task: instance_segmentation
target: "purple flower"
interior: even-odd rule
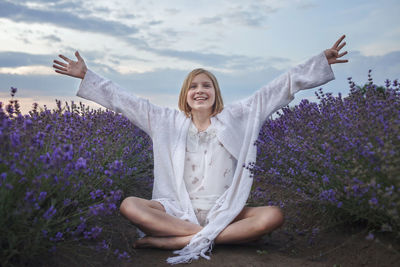
[[[122,197],[123,192],[120,190],[116,190],[118,191],[110,191],[110,196],[114,202],[115,202],[119,201]]]
[[[11,190],[15,187],[11,184],[9,183],[8,183],[4,186],[8,189]]]
[[[81,234],[85,229],[86,227],[86,225],[85,221],[82,221],[77,227],[75,231],[72,232],[72,234],[76,236],[77,235]]]
[[[47,196],[47,192],[43,192],[45,191],[41,192],[40,193],[38,199],[39,202],[43,201],[46,197]]]
[[[330,190],[325,190],[320,193],[320,199],[324,201],[327,201],[333,203],[337,202],[336,197],[336,192],[332,189],[328,189]]]
[[[98,245],[99,250],[100,249],[104,249],[107,250],[109,249],[109,245],[107,244],[106,240],[102,240]]]
[[[102,228],[100,227],[96,227],[98,226],[91,228],[91,234],[93,239],[95,239],[99,236],[102,231]]]
[[[12,146],[19,146],[20,144],[20,136],[18,132],[15,132],[11,133],[10,137]]]
[[[48,124],[45,129],[46,132],[48,132],[52,129],[52,125],[50,124]]]
[[[322,179],[323,183],[325,184],[329,184],[329,180],[328,176],[324,175],[323,174]]]
[[[75,170],[86,169],[87,165],[86,167],[86,159],[85,159],[81,157],[80,156],[76,162],[75,166]]]
[[[51,219],[55,214],[57,210],[52,206],[43,214],[43,218],[45,218],[47,220]]]
[[[92,199],[94,199],[99,198],[103,196],[103,191],[100,189],[98,189],[95,191],[90,192],[90,195]]]
[[[32,191],[27,191],[25,195],[25,196],[24,200],[28,202],[33,202],[37,199],[34,197],[34,192]]]
[[[15,87],[11,87],[11,95],[13,98],[16,92],[17,92],[17,88]]]
[[[71,202],[71,199],[67,198],[68,199],[64,199],[63,204],[64,206],[68,206]]]
[[[63,235],[63,233],[59,232],[58,231],[55,237],[55,241],[60,241],[62,239]]]
[[[369,204],[372,206],[377,206],[378,204],[378,199],[375,197],[374,197],[369,200]]]
[[[113,182],[113,180],[109,178],[106,178],[104,184],[105,187],[109,187],[112,186]]]
[[[90,228],[92,229],[90,231],[86,231],[82,234],[84,234],[84,238],[87,239],[95,239],[99,236],[102,231],[102,229],[103,228],[95,226],[97,227]]]
[[[3,172],[2,174],[1,172],[0,179],[0,186],[5,182],[7,177],[7,173]]]
[[[28,119],[24,120],[24,127],[23,125],[24,129],[30,128],[32,125],[32,120]]]
[[[118,255],[118,259],[121,259],[119,260],[124,259],[129,259],[130,258],[129,254],[125,251],[123,253],[119,253]]]
[[[369,241],[374,239],[374,234],[372,232],[368,232],[370,233],[365,237],[366,240],[370,240]]]
[[[88,214],[91,216],[95,216],[100,215],[104,213],[106,209],[105,208],[104,203],[98,203],[100,204],[95,204],[91,206],[89,206],[89,209]]]

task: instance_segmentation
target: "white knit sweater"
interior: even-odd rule
[[[222,112],[211,118],[211,122],[217,129],[217,137],[224,146],[237,160],[237,165],[233,178],[232,185],[221,196],[208,214],[207,218],[209,222],[204,228],[193,237],[188,245],[180,250],[174,251],[178,256],[168,258],[167,262],[172,264],[188,262],[201,256],[210,259],[206,252],[211,252],[214,240],[223,229],[231,223],[244,207],[250,192],[253,180],[248,170],[242,167],[256,160],[256,147],[254,143],[257,138],[263,122],[275,111],[289,104],[294,98],[294,94],[300,90],[316,87],[334,79],[334,75],[323,52],[307,61],[293,68],[257,91],[251,96],[241,101],[225,106]],[[184,113],[177,110],[152,104],[148,100],[140,98],[128,93],[112,82],[88,70],[80,85],[77,95],[86,99],[91,100],[109,109],[122,114],[151,137],[153,142],[154,164],[154,183],[152,199],[160,201],[164,206],[167,213],[172,214],[183,220],[198,223],[183,181],[186,139],[190,123],[190,118],[186,117]]]

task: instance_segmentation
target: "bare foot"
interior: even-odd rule
[[[133,248],[141,248],[152,247],[151,241],[148,239],[152,238],[150,236],[146,236],[142,238],[137,240],[133,245]]]
[[[157,237],[147,236],[143,238],[136,241],[133,246],[135,248],[147,248],[151,247],[163,249],[180,249],[186,246],[194,235],[190,235],[188,236],[184,236],[162,237]]]

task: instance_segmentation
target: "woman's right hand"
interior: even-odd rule
[[[58,61],[59,60],[54,60],[53,68],[55,69],[55,72],[65,75],[78,78],[83,79],[87,71],[87,67],[84,61],[80,55],[78,51],[76,51],[75,54],[77,61],[74,61],[60,54],[59,57],[63,59],[66,63]]]

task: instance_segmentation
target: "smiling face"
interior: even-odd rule
[[[193,112],[199,112],[208,111],[207,115],[212,116],[216,115],[222,111],[224,107],[220,89],[216,77],[210,72],[202,68],[198,68],[193,70],[188,74],[183,83],[179,97],[178,104],[179,109],[184,112],[187,117],[191,117],[193,114]]]
[[[189,89],[187,95],[187,102],[193,113],[194,112],[206,112],[211,115],[213,112],[213,108],[215,101],[215,89],[212,81],[209,76],[204,73],[200,73],[194,77],[190,85],[189,84]]]

